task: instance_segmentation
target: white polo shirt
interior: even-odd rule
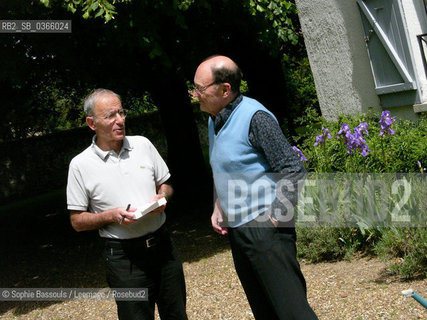
[[[123,141],[123,146],[118,156],[115,151],[103,151],[95,144],[96,137],[94,135],[91,146],[72,159],[69,168],[67,190],[67,206],[68,210],[87,211],[95,214],[101,212],[119,207],[126,207],[129,203],[133,209],[148,202],[156,195],[156,187],[167,181],[170,176],[169,169],[156,149],[147,138],[140,136],[126,136]],[[164,212],[158,214],[148,215],[140,219],[135,223],[127,226],[114,223],[105,226],[98,231],[101,237],[124,239],[135,238],[157,230],[165,221],[166,217]]]

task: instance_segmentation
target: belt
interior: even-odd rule
[[[163,224],[159,229],[154,232],[137,238],[123,239],[103,238],[105,242],[109,247],[116,248],[121,248],[128,245],[142,245],[147,248],[150,248],[158,245],[166,233],[166,228]]]

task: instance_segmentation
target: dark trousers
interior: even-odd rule
[[[157,304],[161,320],[186,320],[186,291],[182,264],[179,258],[178,253],[167,231],[163,227],[151,235],[131,240],[115,240],[105,239],[104,255],[106,268],[107,282],[111,288],[148,288],[148,301],[116,301],[120,320],[154,320],[155,304]]]
[[[258,222],[254,220],[240,227],[228,229],[234,264],[256,320],[297,319],[305,320],[318,319],[309,305],[306,296],[306,284],[298,262],[296,258],[295,233],[295,228],[275,228],[268,218],[262,222]]]

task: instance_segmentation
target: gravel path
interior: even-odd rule
[[[12,224],[4,223],[0,226],[0,236],[10,239],[20,239],[14,242],[0,241],[4,245],[0,251],[0,287],[7,288],[58,288],[99,288],[106,287],[104,270],[100,256],[101,249],[96,233],[75,233],[69,226],[68,216],[59,215],[49,215],[43,218],[28,220],[16,227],[16,218]],[[427,319],[427,310],[411,298],[404,298],[401,294],[402,290],[411,288],[427,299],[427,279],[406,282],[386,273],[384,263],[375,258],[362,258],[349,262],[345,261],[330,263],[307,264],[302,261],[301,266],[307,282],[309,302],[321,320],[348,319],[356,320],[387,319]],[[239,281],[235,272],[227,239],[214,233],[209,226],[207,218],[191,218],[187,221],[169,222],[169,227],[182,257],[187,286],[187,312],[190,320],[249,320],[253,317]],[[87,301],[37,302],[0,302],[0,319],[36,319],[57,320],[62,319],[85,320],[117,319],[115,302],[110,301]]]
[[[307,281],[309,301],[319,318],[327,320],[341,319],[427,319],[427,311],[412,298],[405,298],[399,293],[405,289],[412,288],[422,296],[427,297],[427,280],[420,280],[409,282],[403,282],[394,277],[384,276],[384,264],[377,259],[369,259],[365,258],[349,262],[306,264],[302,263],[302,269]],[[230,251],[226,250],[211,257],[194,262],[185,262],[184,266],[187,285],[188,304],[187,308],[189,319],[200,320],[210,319],[233,320],[254,319],[234,269]],[[14,308],[1,315],[1,319],[102,319],[117,319],[115,302],[70,301],[46,305],[34,305],[28,313],[17,315]]]

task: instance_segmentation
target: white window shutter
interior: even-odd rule
[[[383,107],[388,107],[408,105],[414,104],[420,102],[420,97],[415,78],[414,65],[410,48],[406,29],[399,0],[357,0],[360,10],[367,48],[375,83],[377,95],[379,96]]]

